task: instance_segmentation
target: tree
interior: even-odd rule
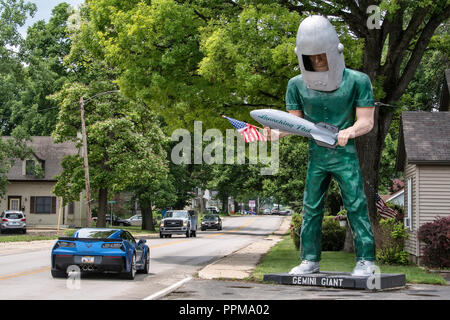
[[[27,15],[33,15],[36,9],[36,5],[22,0],[5,0],[0,3],[0,132],[6,135],[10,135],[13,128],[11,121],[11,110],[16,102],[20,100],[19,92],[24,85],[24,69],[18,51],[20,47],[23,43],[23,39],[18,30],[19,27],[24,25]]]
[[[58,106],[46,97],[60,89],[69,76],[68,70],[63,64],[64,57],[69,54],[71,42],[67,32],[67,20],[70,14],[70,6],[65,3],[61,3],[52,10],[52,15],[48,23],[43,20],[38,21],[28,28],[27,36],[19,48],[22,63],[25,64],[24,73],[24,84],[18,95],[18,99],[11,105],[10,116],[11,127],[23,126],[30,135],[50,135],[55,126],[58,112]]]
[[[446,0],[396,1],[305,1],[297,2],[280,0],[275,3],[263,0],[247,1],[178,1],[168,0],[120,2],[104,0],[90,2],[96,35],[93,41],[104,47],[106,59],[119,68],[119,85],[127,95],[141,97],[150,105],[163,114],[172,127],[189,126],[194,119],[201,119],[211,127],[224,128],[218,117],[220,112],[244,120],[251,121],[248,114],[251,109],[265,107],[284,109],[283,100],[287,81],[299,72],[297,57],[294,53],[296,32],[302,16],[317,13],[329,16],[333,21],[345,46],[347,66],[367,73],[373,82],[376,99],[387,105],[393,105],[397,103],[411,81],[436,30],[450,15],[450,5]],[[357,148],[364,179],[371,220],[376,223],[377,217],[373,190],[380,184],[378,175],[384,142],[395,111],[390,107],[376,107],[375,126],[371,132],[357,139]],[[369,4],[380,5],[381,28],[368,28]]]
[[[105,227],[106,221],[105,217],[107,206],[108,189],[113,193],[117,193],[149,180],[156,179],[165,174],[166,168],[165,152],[160,145],[164,138],[162,133],[152,117],[147,117],[145,123],[143,113],[148,111],[138,103],[127,99],[116,93],[116,97],[100,97],[86,105],[86,125],[91,188],[98,191],[99,207],[97,225]],[[90,88],[80,84],[65,85],[62,90],[55,94],[53,98],[61,107],[56,128],[53,134],[57,143],[69,140],[78,141],[77,134],[81,124],[78,101],[81,96],[89,97],[98,92],[97,87],[98,83],[92,83]],[[55,194],[71,200],[84,188],[84,179],[80,156],[71,156],[63,161],[64,172],[57,177],[58,181],[55,187]],[[102,92],[108,91],[112,87],[103,87]],[[146,131],[141,130],[144,126]]]
[[[24,159],[32,154],[32,148],[27,145],[27,142],[31,140],[28,134],[22,129],[15,129],[12,133],[11,137],[0,137],[0,199],[3,198],[6,193],[6,189],[8,182],[7,175],[12,166],[13,166],[16,159]],[[38,167],[34,167],[35,172],[39,171],[39,170],[43,168]]]

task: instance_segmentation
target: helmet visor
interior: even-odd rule
[[[320,53],[322,54],[310,55],[302,55],[303,63],[304,66],[306,71],[315,72],[324,72],[329,70],[328,65],[328,61],[326,53]]]

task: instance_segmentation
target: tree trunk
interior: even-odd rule
[[[99,191],[98,195],[98,213],[97,222],[96,226],[102,228],[106,227],[106,221],[107,205],[107,201],[108,189],[102,187]]]
[[[224,195],[221,200],[222,202],[222,213],[223,213],[227,214],[228,212],[228,195]]]
[[[350,253],[354,253],[354,241],[353,236],[348,222],[347,220],[346,229],[346,235],[344,245],[344,251]]]
[[[377,191],[379,179],[378,175],[381,159],[381,153],[383,149],[384,141],[392,119],[392,111],[385,107],[376,107],[375,111],[374,126],[371,132],[365,135],[356,138],[356,145],[358,153],[359,161],[363,177],[365,193],[366,195],[369,212],[369,216],[372,224],[378,224],[378,219],[375,200],[375,191]]]
[[[142,230],[144,230],[155,231],[155,227],[153,221],[153,216],[152,205],[151,201],[147,202],[141,202],[142,224]]]

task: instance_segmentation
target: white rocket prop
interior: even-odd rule
[[[262,109],[258,110],[254,110],[250,112],[250,116],[264,126],[270,127],[272,129],[277,129],[281,131],[314,139],[317,145],[333,149],[336,148],[338,132],[339,131],[337,127],[321,122],[316,124],[304,119],[283,111],[272,109]]]

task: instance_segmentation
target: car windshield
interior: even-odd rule
[[[78,238],[108,238],[113,234],[117,232],[117,230],[108,230],[90,229],[82,229],[78,231]]]
[[[186,211],[169,211],[165,213],[165,218],[187,218],[188,216],[188,212]]]
[[[218,220],[218,217],[216,216],[211,215],[207,215],[202,219],[205,221],[214,221]]]
[[[6,213],[5,216],[5,218],[10,219],[22,219],[23,217],[23,215],[19,213]]]

